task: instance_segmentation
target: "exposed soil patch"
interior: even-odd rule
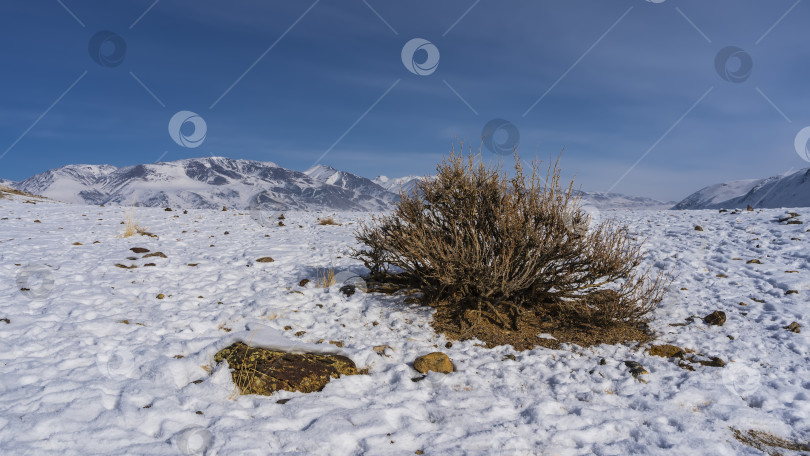
[[[515,319],[514,329],[504,329],[502,324],[489,315],[472,310],[465,311],[463,315],[456,315],[450,307],[438,307],[431,324],[438,333],[444,333],[446,337],[452,340],[464,340],[476,338],[486,343],[488,348],[500,345],[510,345],[517,351],[530,350],[538,346],[555,349],[559,348],[561,343],[570,343],[585,347],[601,344],[620,344],[630,342],[646,342],[652,339],[652,335],[644,325],[616,324],[606,327],[598,327],[586,325],[551,314],[534,311],[526,311]],[[554,339],[537,337],[541,334],[550,334]]]
[[[790,441],[763,431],[749,430],[745,432],[735,428],[731,428],[736,439],[742,443],[757,449],[771,456],[782,455],[776,449],[781,449],[793,451],[810,451],[810,443],[804,444]]]

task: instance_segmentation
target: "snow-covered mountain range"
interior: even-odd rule
[[[635,196],[630,196],[616,193],[594,192],[589,192],[581,191],[582,199],[581,201],[583,205],[590,205],[602,210],[609,210],[614,209],[618,210],[627,209],[648,209],[652,210],[659,209],[666,209],[672,206],[673,202],[663,202],[652,198]]]
[[[389,191],[397,194],[403,189],[406,193],[410,193],[418,182],[428,178],[425,176],[419,176],[413,175],[397,178],[391,178],[381,175],[373,179],[373,182]]]
[[[152,207],[170,207],[179,209],[228,207],[242,210],[258,207],[281,210],[341,210],[376,211],[389,209],[399,198],[400,188],[409,193],[419,181],[429,178],[425,176],[409,176],[397,178],[378,176],[373,180],[327,166],[317,165],[304,172],[287,169],[274,163],[216,157],[206,157],[117,168],[110,165],[70,165],[50,170],[18,182],[0,180],[0,184],[56,200],[79,204],[106,205],[136,205]],[[649,198],[612,194],[583,192],[583,203],[602,209],[663,209],[673,205]]]
[[[761,179],[740,180],[717,184],[706,187],[694,193],[675,205],[672,209],[696,209],[745,208],[749,205],[756,208],[810,207],[810,167],[793,173]]]
[[[378,210],[387,208],[398,197],[368,180],[345,173],[339,176],[336,170],[330,174],[325,167],[314,167],[310,175],[281,167],[273,163],[215,157],[208,157],[117,168],[109,165],[70,165],[50,170],[13,184],[14,188],[72,203],[95,204],[139,205],[153,207],[198,208],[218,208],[225,206],[237,209],[248,209],[259,194],[262,204],[282,209]]]
[[[399,199],[396,193],[391,192],[369,179],[324,165],[316,165],[303,173],[317,181],[329,185],[338,187],[344,190],[354,192],[355,198],[361,202],[371,198],[377,201],[381,201],[389,204]]]

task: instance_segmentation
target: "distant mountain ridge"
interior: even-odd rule
[[[303,172],[286,169],[274,163],[218,157],[205,157],[123,167],[119,168],[111,165],[68,165],[41,173],[19,182],[3,180],[9,187],[57,200],[73,203],[97,205],[135,205],[184,209],[198,208],[217,209],[223,207],[244,210],[260,207],[276,210],[326,210],[381,211],[391,209],[398,200],[400,189],[410,193],[420,181],[431,177],[414,175],[396,178],[378,176],[373,180],[324,165],[317,165]],[[653,199],[616,194],[583,192],[583,203],[600,209],[662,209],[670,207],[674,203],[664,203]]]
[[[133,205],[185,208],[220,208],[224,206],[240,209],[248,209],[259,193],[263,203],[280,209],[353,210],[365,211],[387,209],[397,196],[368,181],[372,185],[367,188],[344,188],[339,185],[332,185],[303,173],[278,166],[274,163],[232,159],[221,157],[207,157],[118,168],[110,165],[70,165],[50,170],[13,184],[14,188],[71,203]],[[350,181],[353,175],[345,174],[345,180]]]
[[[773,176],[768,178],[733,181],[708,186],[692,194],[671,208],[676,210],[689,209],[722,209],[745,208],[749,205],[756,208],[773,208],[810,207],[810,167],[793,173],[780,176]]]
[[[601,210],[608,210],[615,209],[619,210],[626,209],[638,209],[661,210],[670,208],[674,202],[663,202],[649,197],[631,196],[617,193],[595,192],[581,192],[583,205],[591,205]]]
[[[415,187],[417,183],[428,178],[427,176],[419,176],[413,175],[397,178],[391,178],[381,175],[374,178],[373,182],[379,185],[387,190],[398,194],[400,190],[410,193]]]

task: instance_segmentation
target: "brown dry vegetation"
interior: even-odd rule
[[[127,211],[126,215],[124,231],[120,236],[125,238],[130,237],[136,234],[152,237],[158,237],[152,233],[148,232],[145,228],[139,225],[135,218],[134,207]]]
[[[32,198],[45,199],[44,197],[30,193],[14,189],[6,186],[0,185],[0,200],[8,195],[12,195],[23,196]]]
[[[340,225],[339,223],[335,221],[333,217],[327,217],[322,219],[318,219],[318,224],[323,226],[328,225]]]
[[[788,450],[805,452],[810,451],[810,443],[802,443],[788,440],[763,431],[749,430],[745,432],[732,427],[731,429],[736,439],[742,443],[757,449],[771,456],[782,455],[776,448]]]
[[[566,188],[561,187],[559,161],[548,166],[543,179],[538,162],[533,163],[529,175],[525,174],[516,153],[513,176],[509,177],[500,166],[487,167],[479,156],[452,153],[438,165],[435,179],[420,181],[412,193],[400,193],[401,200],[392,214],[376,218],[357,229],[356,238],[365,246],[352,252],[371,272],[371,280],[421,289],[428,304],[439,308],[434,326],[440,331],[463,338],[477,336],[486,337],[495,327],[501,336],[528,331],[534,345],[537,332],[546,332],[543,327],[567,327],[579,333],[577,341],[596,343],[602,338],[593,334],[615,332],[618,325],[638,335],[647,315],[661,300],[670,277],[667,273],[638,269],[644,254],[628,227],[607,221],[593,227],[573,189],[573,179]],[[499,338],[490,336],[485,339],[497,345]]]
[[[326,268],[319,268],[316,272],[316,276],[315,283],[317,287],[322,288],[328,288],[336,283],[335,278],[335,271],[334,267],[330,267]]]

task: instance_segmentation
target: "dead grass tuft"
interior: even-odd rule
[[[126,238],[130,237],[136,234],[152,237],[157,237],[157,236],[147,231],[144,227],[140,226],[136,220],[135,215],[135,208],[131,207],[126,213],[125,218],[125,227],[121,237]]]
[[[316,277],[315,281],[316,287],[323,288],[328,288],[336,283],[335,278],[335,270],[333,266],[328,268],[319,268],[316,273]]]

